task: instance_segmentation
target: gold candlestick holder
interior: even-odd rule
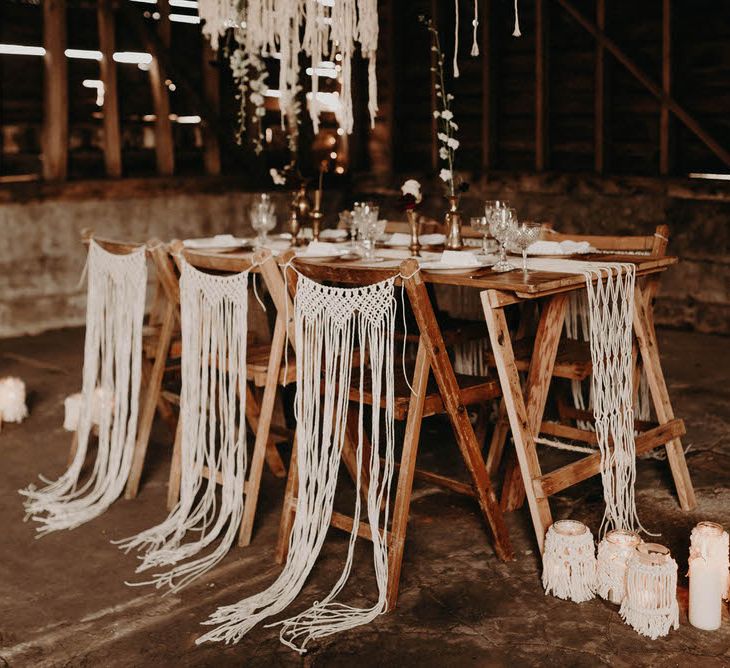
[[[419,239],[418,229],[419,225],[418,216],[414,209],[408,209],[406,213],[411,237],[409,248],[411,256],[416,257],[420,256],[421,245]]]

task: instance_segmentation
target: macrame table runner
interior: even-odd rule
[[[82,393],[77,426],[77,447],[73,460],[65,473],[53,483],[41,477],[47,485],[39,490],[33,485],[19,492],[25,496],[26,513],[41,524],[37,529],[40,534],[76,527],[102,514],[121,494],[129,474],[136,435],[141,375],[142,334],[146,292],[147,270],[144,246],[128,254],[113,254],[105,250],[92,239],[89,244],[87,267],[88,288]],[[93,417],[98,418],[98,448],[93,470],[83,485],[78,486],[87,453]],[[94,399],[98,387],[108,400],[100,415],[93,416]]]
[[[297,392],[296,396],[298,488],[296,513],[290,539],[286,564],[278,578],[264,591],[232,605],[219,608],[205,623],[216,627],[195,642],[216,641],[237,642],[258,623],[284,610],[300,592],[319,555],[330,524],[346,425],[355,349],[359,349],[359,382],[360,392],[354,520],[344,569],[329,594],[303,612],[281,622],[280,640],[298,652],[305,652],[308,641],[369,622],[385,611],[388,574],[388,550],[385,532],[387,528],[390,489],[394,465],[394,340],[395,318],[394,279],[365,287],[351,288],[326,287],[299,275],[295,300],[295,347],[297,354]],[[371,430],[371,451],[366,509],[373,545],[373,561],[379,598],[372,606],[361,608],[335,601],[349,578],[362,511],[360,471],[362,466],[365,417],[362,398],[366,376],[370,380],[372,397]],[[380,460],[380,445],[383,444],[384,464]],[[380,407],[383,396],[385,400],[384,412]]]
[[[116,543],[124,550],[138,549],[145,552],[136,572],[140,573],[157,567],[174,566],[168,570],[155,574],[150,581],[136,584],[154,584],[159,588],[167,585],[171,591],[179,590],[210,569],[225,556],[236,538],[243,511],[243,492],[247,463],[245,413],[246,343],[248,327],[248,272],[222,276],[209,274],[196,269],[181,257],[180,295],[182,346],[182,386],[180,403],[182,472],[179,501],[164,522],[135,536]],[[222,535],[221,540],[214,550],[195,559],[190,559],[203,551]],[[223,477],[218,501],[216,471]],[[191,531],[197,535],[195,540],[182,542]],[[210,472],[205,484],[203,474],[204,466]]]
[[[612,529],[634,530],[643,528],[639,521],[635,504],[636,459],[634,433],[633,388],[633,363],[632,350],[635,276],[635,265],[628,263],[605,263],[558,259],[529,258],[527,268],[542,271],[585,275],[586,283],[590,344],[593,369],[591,382],[596,435],[601,456],[601,473],[606,507],[601,531]]]

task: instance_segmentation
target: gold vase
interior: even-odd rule
[[[461,232],[461,216],[458,210],[459,199],[456,195],[447,197],[450,207],[445,216],[445,221],[446,236],[445,247],[450,250],[459,250],[463,247]]]
[[[407,217],[411,238],[409,247],[410,253],[412,257],[418,257],[420,254],[420,244],[418,232],[418,217],[414,209],[406,209]]]
[[[292,245],[299,245],[301,241],[298,236],[303,226],[309,219],[311,208],[311,203],[307,195],[306,185],[302,184],[299,189],[293,193],[290,209],[289,226],[289,230],[292,236]]]

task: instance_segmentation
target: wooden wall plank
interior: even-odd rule
[[[607,160],[607,142],[606,131],[607,125],[606,112],[607,108],[606,99],[607,95],[606,54],[602,43],[596,40],[595,65],[595,91],[594,114],[594,170],[600,174],[605,172]],[[597,26],[600,31],[605,32],[606,10],[606,0],[596,0],[596,18]]]
[[[43,5],[43,35],[45,52],[44,61],[45,74],[44,79],[44,100],[42,140],[43,146],[43,178],[52,181],[63,181],[67,179],[68,163],[68,138],[69,130],[68,107],[68,72],[65,52],[67,40],[67,25],[66,0],[44,0]]]
[[[202,61],[203,77],[203,92],[208,108],[214,111],[218,117],[220,109],[220,74],[217,55],[213,50],[208,39],[203,36]],[[205,117],[202,124],[204,168],[207,174],[216,175],[221,173],[221,167],[220,143],[217,131],[217,127]]]
[[[166,82],[168,75],[159,58],[153,53],[153,58],[149,71],[151,90],[156,119],[155,126],[155,139],[157,170],[159,174],[166,176],[174,173],[174,142],[170,117],[170,109],[169,92]],[[169,51],[171,43],[171,33],[169,17],[169,0],[158,0],[157,6],[160,17],[157,28],[160,39],[165,48]]]
[[[113,54],[115,50],[115,20],[112,0],[99,0],[97,16],[100,49],[102,56],[100,63],[100,77],[104,87],[103,123],[104,131],[104,154],[106,174],[111,177],[117,178],[122,175],[122,162],[116,64],[113,59]]]
[[[495,74],[495,59],[496,51],[493,47],[493,15],[492,0],[484,0],[482,7],[481,26],[481,45],[480,50],[482,70],[482,95],[481,99],[482,109],[482,167],[485,172],[495,167],[496,150],[495,133],[496,123],[494,86]]]
[[[543,171],[548,167],[549,159],[549,139],[548,118],[549,114],[548,99],[548,50],[547,46],[548,14],[549,10],[547,0],[535,0],[535,152],[535,167],[538,172]]]
[[[672,23],[671,8],[671,0],[663,0],[662,5],[662,91],[667,98],[671,95],[672,81],[672,62],[671,53],[672,49],[671,28]],[[666,103],[662,103],[660,114],[660,174],[665,175],[671,173],[672,152],[671,139],[671,120],[670,111]]]

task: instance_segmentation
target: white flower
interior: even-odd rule
[[[443,160],[449,159],[448,158],[449,153],[446,147],[441,147],[439,151],[439,157]]]
[[[256,106],[262,106],[264,103],[264,96],[257,92],[251,94],[250,99],[251,103],[255,105]]]
[[[445,110],[441,113],[441,117],[447,121],[452,119],[453,117],[453,113],[449,110]]]
[[[439,177],[442,181],[447,182],[451,180],[452,178],[452,174],[451,170],[446,169],[442,169],[439,174]]]
[[[434,110],[433,115],[434,118],[438,118],[440,114],[438,110]]]
[[[407,179],[401,187],[402,195],[409,195],[413,196],[417,204],[422,201],[421,185],[417,180],[411,179]]]
[[[448,146],[454,150],[458,149],[459,145],[460,145],[458,140],[452,137],[448,139]]]
[[[454,98],[453,94],[449,94],[451,93],[447,94],[447,100],[451,101],[455,99]]]
[[[286,180],[283,174],[274,168],[270,168],[270,173],[272,180],[275,185],[285,185]]]
[[[447,135],[444,133],[439,132],[438,134],[437,132],[437,137],[441,142],[446,143],[447,143],[449,139]]]
[[[458,131],[459,126],[456,123],[452,121],[449,123],[453,130]]]

